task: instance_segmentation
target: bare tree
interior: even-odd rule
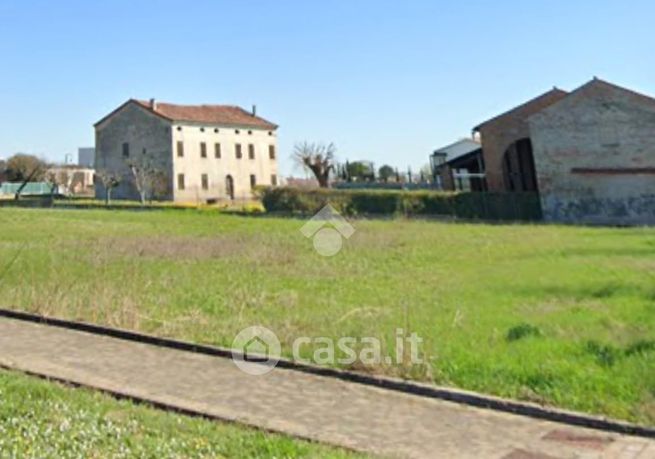
[[[303,142],[297,143],[294,147],[293,160],[305,169],[311,171],[314,175],[319,184],[319,186],[325,188],[329,187],[329,182],[330,174],[335,168],[335,156],[336,148],[333,143],[327,144],[329,145]]]
[[[54,199],[55,192],[60,193],[65,190],[66,192],[70,191],[73,175],[69,171],[65,169],[59,169],[55,168],[51,168],[46,171],[44,179],[50,186],[50,190],[51,200],[55,200]]]
[[[154,156],[144,153],[144,154],[132,160],[127,163],[134,179],[135,185],[140,197],[141,204],[145,205],[148,200],[152,200],[154,195],[162,192],[163,184],[166,185],[165,175],[160,169]]]
[[[119,174],[113,171],[106,169],[99,169],[96,173],[96,177],[103,186],[105,191],[105,204],[109,206],[111,199],[111,193],[114,187],[115,188],[120,184],[121,178]]]

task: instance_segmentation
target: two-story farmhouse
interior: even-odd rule
[[[95,164],[99,175],[116,175],[119,179],[119,185],[111,191],[114,199],[138,199],[139,195],[135,177],[129,166],[142,163],[157,174],[158,184],[152,187],[151,195],[158,199],[185,202],[201,202],[231,199],[250,199],[255,185],[277,185],[277,158],[276,125],[256,115],[255,108],[250,112],[236,106],[216,105],[178,105],[158,102],[153,99],[147,102],[131,99],[95,124],[96,150]],[[105,189],[101,179],[96,182],[96,198],[105,197]]]

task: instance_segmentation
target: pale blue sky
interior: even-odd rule
[[[652,30],[655,5],[652,1],[405,1],[276,1],[92,1],[0,0],[0,158],[21,150],[57,160],[93,142],[93,123],[130,97],[182,103],[229,103],[249,107],[255,102],[261,115],[279,124],[280,154],[284,174],[293,171],[289,159],[294,141],[335,141],[340,159],[372,159],[375,163],[417,168],[426,163],[430,150],[467,135],[475,124],[556,85],[569,90],[596,76],[655,95],[655,35]]]

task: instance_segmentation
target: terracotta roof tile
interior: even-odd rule
[[[161,102],[156,102],[154,110],[149,101],[134,100],[144,108],[158,115],[173,121],[183,121],[212,124],[251,127],[266,129],[276,129],[277,125],[257,116],[237,106],[227,105],[180,105]]]
[[[530,100],[512,109],[490,119],[476,126],[473,130],[478,131],[485,126],[496,122],[507,117],[523,111],[526,117],[551,105],[566,97],[570,93],[554,87],[553,89]]]

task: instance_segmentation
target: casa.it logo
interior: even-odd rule
[[[355,228],[328,203],[308,221],[303,226],[300,231],[305,237],[313,239],[313,245],[317,253],[323,256],[330,257],[336,255],[341,249],[343,245],[343,238],[348,239],[354,234]]]
[[[236,336],[232,344],[232,359],[239,369],[248,374],[257,376],[265,374],[269,372],[276,366],[280,359],[281,349],[280,343],[275,333],[263,326],[251,326],[240,331]]]

